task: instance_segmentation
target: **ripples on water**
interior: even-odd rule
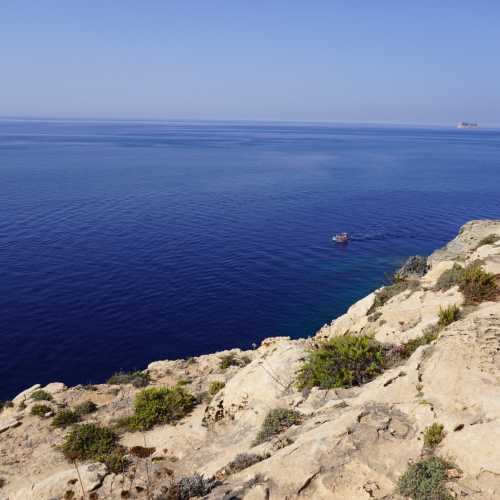
[[[6,398],[32,383],[59,380],[71,384],[101,381],[118,369],[142,368],[152,360],[190,356],[235,346],[248,347],[266,337],[279,335],[308,336],[378,285],[408,254],[427,254],[453,237],[461,224],[473,218],[499,218],[500,135],[499,131],[309,125],[218,123],[122,123],[0,122],[0,335],[0,398]],[[344,246],[331,243],[333,233],[346,230],[353,234],[353,241]]]

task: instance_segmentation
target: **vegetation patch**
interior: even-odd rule
[[[94,424],[82,424],[74,427],[65,438],[62,447],[63,454],[69,461],[80,460],[98,461],[106,464],[111,472],[122,471],[126,464],[124,456],[124,449],[118,445],[118,436],[111,429]]]
[[[241,453],[236,456],[223,470],[228,474],[234,474],[243,470],[255,464],[260,462],[269,457],[258,454],[250,453]]]
[[[225,387],[225,383],[221,381],[213,381],[209,386],[208,391],[211,396],[213,396],[216,394]]]
[[[254,446],[261,443],[269,440],[274,436],[294,425],[300,424],[302,421],[302,415],[295,410],[283,408],[278,408],[269,411],[265,418],[261,428],[256,437],[254,442]]]
[[[490,234],[479,241],[475,248],[476,249],[484,245],[491,245],[495,243],[500,240],[500,236],[496,234]]]
[[[318,347],[310,351],[307,359],[298,373],[297,384],[299,389],[311,388],[316,386],[325,389],[356,386],[369,381],[382,372],[384,367],[384,350],[383,345],[368,336],[360,336],[347,335],[336,337],[323,343]]]
[[[246,356],[240,357],[233,353],[229,353],[229,354],[221,356],[219,364],[219,369],[225,370],[232,366],[236,366],[241,367],[245,366],[250,363],[251,360]]]
[[[440,291],[445,291],[455,286],[459,286],[463,278],[464,271],[463,267],[456,263],[455,263],[452,268],[444,271],[439,277],[434,287],[435,290]]]
[[[398,485],[399,493],[414,500],[450,500],[453,498],[446,488],[445,483],[447,479],[447,471],[453,467],[452,464],[438,457],[433,456],[421,460],[409,466],[408,470],[403,474],[399,480]]]
[[[438,314],[439,319],[438,323],[439,327],[444,328],[454,322],[458,320],[460,316],[460,308],[456,305],[451,305],[443,309],[440,307]]]
[[[155,500],[188,500],[197,497],[202,497],[209,494],[219,483],[214,478],[204,478],[201,474],[196,473],[192,475],[182,478],[178,481],[162,491],[159,495],[155,497]]]
[[[95,403],[89,400],[88,400],[79,404],[74,407],[74,412],[81,416],[90,414],[96,411],[98,407]]]
[[[80,421],[80,415],[76,412],[72,410],[68,409],[63,409],[56,413],[52,421],[52,426],[59,428],[65,428],[76,423]]]
[[[49,393],[43,390],[39,389],[30,394],[30,398],[35,401],[51,401],[53,400],[53,396]]]
[[[376,309],[383,306],[391,299],[397,295],[407,290],[416,290],[419,285],[419,281],[410,279],[406,280],[407,279],[396,281],[394,284],[383,287],[383,288],[375,293],[374,301],[367,314],[372,314]]]
[[[33,405],[30,411],[31,415],[37,416],[40,417],[45,417],[46,414],[52,411],[51,407],[48,406],[43,404],[37,404]]]
[[[425,429],[424,434],[424,443],[427,447],[431,448],[435,448],[445,437],[444,426],[438,423],[434,423]]]
[[[158,424],[171,424],[176,422],[191,412],[197,402],[196,398],[181,386],[176,386],[172,387],[150,388],[141,390],[137,395],[134,402],[134,414],[121,422],[130,430],[147,430]]]
[[[494,275],[485,271],[478,265],[473,263],[465,268],[463,274],[459,287],[460,291],[464,294],[467,303],[479,303],[483,301],[494,299],[498,291],[496,284]]]
[[[119,371],[111,376],[106,383],[109,385],[120,385],[131,384],[137,388],[146,387],[150,382],[150,378],[149,373],[140,371],[129,372]]]

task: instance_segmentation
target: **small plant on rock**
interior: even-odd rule
[[[107,384],[112,385],[117,385],[132,384],[134,387],[139,388],[149,385],[150,381],[150,377],[148,373],[140,371],[129,372],[119,371],[111,376],[107,381]]]
[[[437,325],[432,325],[424,329],[421,336],[414,339],[410,340],[403,344],[405,355],[406,358],[410,357],[416,350],[420,346],[429,344],[438,338],[439,334],[441,328]]]
[[[196,398],[182,387],[178,386],[172,387],[148,388],[141,391],[137,394],[134,404],[134,414],[129,421],[129,425],[132,430],[144,430],[152,428],[155,424],[171,424],[176,422],[191,412],[196,403]]]
[[[155,498],[155,500],[188,500],[197,497],[202,497],[209,494],[218,484],[216,480],[212,478],[204,478],[201,474],[195,473],[193,475],[181,478],[180,480],[174,483],[170,487],[165,488],[164,492]]]
[[[267,457],[259,454],[249,453],[241,453],[236,456],[224,469],[226,474],[234,474],[243,470],[267,458]]]
[[[225,383],[221,381],[213,381],[209,386],[208,392],[212,397],[225,387]]]
[[[435,448],[445,437],[444,426],[438,423],[434,423],[425,429],[424,434],[424,443],[427,447],[431,448]]]
[[[378,308],[383,306],[391,299],[397,295],[407,290],[416,290],[419,285],[419,281],[410,279],[406,280],[407,279],[397,281],[391,285],[386,286],[376,292],[373,304],[367,314],[372,314]]]
[[[32,406],[30,411],[31,415],[37,416],[40,417],[45,417],[46,414],[52,411],[52,410],[49,406],[42,404],[36,404]]]
[[[265,418],[261,428],[256,437],[253,445],[256,445],[269,440],[274,436],[294,425],[300,424],[302,421],[302,417],[300,413],[292,409],[278,408],[269,411]]]
[[[53,400],[53,398],[51,394],[43,390],[39,389],[30,394],[30,398],[35,401],[49,401]]]
[[[438,314],[439,319],[438,323],[439,327],[443,328],[458,320],[460,316],[460,308],[456,305],[451,305],[445,308],[440,308]]]
[[[74,412],[80,416],[91,414],[97,410],[97,405],[93,402],[89,400],[88,400],[79,404],[74,407]]]
[[[247,365],[251,360],[246,356],[240,358],[234,353],[229,353],[229,354],[221,356],[219,366],[221,370],[225,370],[232,366],[236,366],[241,367]]]
[[[111,429],[94,424],[82,424],[74,427],[66,437],[62,446],[62,450],[66,458],[71,461],[78,460],[96,460],[104,463],[120,449],[118,442],[118,437]]]
[[[447,270],[442,273],[435,284],[434,289],[438,291],[445,291],[455,286],[459,286],[463,278],[464,271],[463,267],[456,263],[455,263],[452,268]]]
[[[298,373],[297,384],[300,389],[311,388],[316,386],[325,389],[356,386],[369,381],[384,370],[384,350],[382,345],[368,336],[345,335],[340,337],[336,337],[323,343],[318,347],[310,351],[307,359]]]
[[[398,485],[399,493],[414,500],[450,500],[453,498],[446,488],[445,483],[447,479],[447,470],[451,469],[453,465],[438,457],[433,456],[421,460],[409,466],[408,470],[403,474],[399,480]]]
[[[69,409],[63,409],[56,413],[52,421],[52,426],[59,428],[65,428],[76,423],[80,421],[80,415],[74,411]]]
[[[485,271],[478,264],[471,264],[465,268],[462,279],[459,285],[459,289],[464,295],[467,302],[472,304],[493,299],[498,291],[496,284],[494,275]]]

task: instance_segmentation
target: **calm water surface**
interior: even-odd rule
[[[2,121],[0,129],[0,399],[7,398],[31,384],[60,380],[69,384],[100,382],[116,370],[142,368],[152,360],[190,356],[236,346],[247,348],[266,337],[279,335],[308,336],[378,285],[408,254],[427,254],[453,237],[461,224],[473,218],[500,218],[500,131],[316,125],[217,123],[116,123],[26,122]],[[345,230],[353,234],[353,241],[342,247],[331,242],[332,233]]]

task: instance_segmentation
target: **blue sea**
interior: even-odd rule
[[[249,348],[268,336],[309,336],[377,286],[410,254],[428,254],[455,236],[460,226],[470,219],[500,217],[500,131],[443,128],[264,123],[0,121],[0,398],[5,400],[31,384],[61,381],[70,384],[101,382],[117,370],[143,369],[150,361],[186,357],[233,347]],[[333,244],[332,234],[341,231],[352,233],[352,241],[345,245]]]

